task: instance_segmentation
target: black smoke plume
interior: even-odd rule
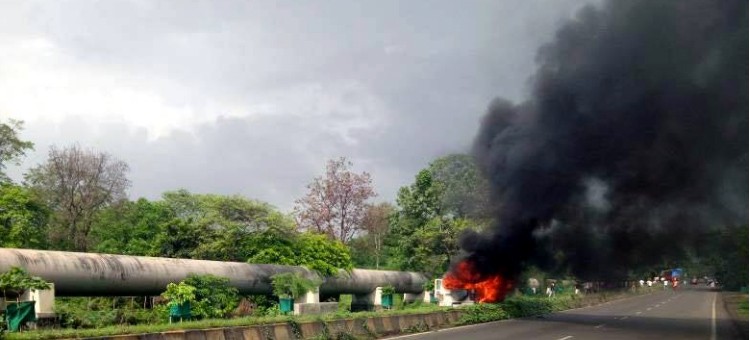
[[[706,230],[748,221],[748,1],[696,0],[672,0],[608,1],[600,7],[587,6],[558,30],[553,41],[539,49],[537,73],[530,80],[530,98],[518,105],[499,98],[491,103],[475,141],[474,152],[478,164],[491,183],[492,199],[497,210],[494,226],[483,234],[467,234],[460,241],[467,258],[483,273],[515,278],[528,265],[570,272],[582,278],[625,277],[635,268],[666,263],[699,245]]]

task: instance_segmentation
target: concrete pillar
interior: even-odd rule
[[[305,293],[305,294],[297,297],[294,302],[293,311],[293,315],[299,315],[304,314],[304,311],[310,309],[309,306],[313,304],[320,304],[320,300],[319,287],[318,287],[313,290]]]
[[[421,300],[425,303],[432,303],[432,298],[434,295],[434,290],[430,291],[425,291],[423,294],[423,300]]]
[[[431,302],[430,301],[430,296],[429,291],[423,291],[423,292],[416,294],[408,293],[404,293],[403,296],[403,302],[405,303],[409,303],[417,301],[421,301],[427,303]]]
[[[37,319],[52,318],[56,315],[54,311],[55,289],[54,284],[50,284],[50,288],[45,290],[28,290],[21,295],[20,301],[35,301],[35,310]]]
[[[309,291],[305,294],[296,298],[294,303],[319,303],[320,299],[319,288],[315,288],[314,290],[310,291]]]
[[[382,297],[382,287],[376,287],[375,290],[367,294],[354,294],[353,296],[351,310],[352,312],[359,311],[368,311],[377,309],[381,308],[382,304],[381,295]]]

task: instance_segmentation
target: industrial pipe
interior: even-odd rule
[[[297,272],[308,278],[319,278],[316,273],[303,267],[266,264],[258,264],[136,256],[23,249],[0,248],[0,272],[5,272],[14,266],[23,268],[30,274],[54,283],[57,296],[138,296],[157,295],[164,291],[168,283],[181,281],[191,274],[210,274],[228,278],[230,285],[238,289],[241,294],[272,294],[271,275],[287,272]],[[422,285],[428,279],[420,273],[408,272],[354,269],[350,272],[342,271],[335,277],[323,278],[319,293],[328,295],[341,294],[365,294],[374,291],[377,286],[393,285],[399,293],[418,293],[423,291]]]

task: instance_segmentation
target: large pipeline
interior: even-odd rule
[[[135,256],[4,248],[0,248],[0,272],[5,272],[14,266],[23,268],[33,276],[37,276],[54,283],[57,296],[144,296],[161,294],[169,282],[179,282],[191,274],[209,274],[229,278],[231,286],[236,287],[241,294],[270,294],[272,290],[271,283],[271,276],[279,273],[290,272],[297,272],[309,278],[320,278],[316,273],[303,267],[265,264],[257,264]],[[422,285],[428,279],[420,273],[410,272],[354,269],[350,272],[342,271],[335,277],[323,278],[319,293],[329,296],[339,294],[365,294],[374,291],[376,287],[391,284],[399,293],[418,293],[423,291]]]

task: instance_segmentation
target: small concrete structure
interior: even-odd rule
[[[293,315],[315,315],[331,313],[336,312],[338,308],[338,302],[319,302],[315,303],[295,303],[294,308]]]
[[[382,308],[382,287],[376,287],[376,289],[366,294],[352,294],[351,312],[360,311],[367,311],[376,310]]]
[[[22,294],[19,298],[20,301],[35,301],[35,308],[36,318],[39,319],[54,318],[56,315],[54,311],[55,289],[54,284],[50,284],[50,289],[42,290],[28,290]]]
[[[312,291],[309,291],[305,294],[296,298],[294,304],[294,308],[293,315],[310,314],[321,314],[322,310],[326,310],[330,308],[319,306],[315,306],[320,304],[320,300],[319,287]],[[335,305],[333,312],[336,310],[338,303],[334,303]]]

